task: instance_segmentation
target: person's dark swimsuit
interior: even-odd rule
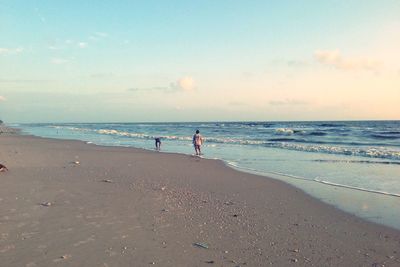
[[[159,149],[161,144],[161,142],[160,138],[155,138],[155,145],[157,149]]]

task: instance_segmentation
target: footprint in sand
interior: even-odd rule
[[[9,233],[1,233],[0,238],[0,240],[7,240],[9,236]]]
[[[65,228],[67,229],[63,229],[59,230],[60,233],[67,232],[69,232],[73,230],[73,228]]]
[[[23,240],[32,238],[34,235],[40,233],[38,232],[25,232],[21,234],[21,237]]]
[[[71,255],[70,254],[66,254],[66,255],[61,256],[58,258],[53,260],[53,262],[59,262],[67,259],[71,257]]]
[[[90,242],[95,241],[95,237],[94,239],[95,236],[92,236],[90,237],[85,240],[80,241],[74,244],[75,247],[79,246],[83,244],[89,243]]]
[[[108,253],[110,257],[116,256],[118,253],[114,251],[112,251],[112,248],[110,248],[106,250],[106,253]]]
[[[4,253],[10,250],[11,250],[15,249],[15,245],[6,245],[8,246],[4,246],[4,247],[0,249],[0,253]]]
[[[42,252],[42,251],[47,249],[47,246],[45,245],[39,245],[36,250]]]
[[[97,228],[100,228],[102,225],[99,223],[95,222],[91,222],[84,225],[89,225],[93,226]]]

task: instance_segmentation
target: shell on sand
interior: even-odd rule
[[[1,164],[0,165],[0,172],[4,172],[9,170],[8,169],[5,165]]]

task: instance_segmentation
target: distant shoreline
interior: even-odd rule
[[[156,124],[171,123],[220,123],[265,123],[271,122],[272,123],[278,123],[283,122],[281,123],[294,122],[299,123],[303,122],[307,123],[330,122],[390,122],[400,122],[400,119],[355,119],[351,120],[253,120],[235,121],[237,120],[227,121],[223,120],[219,121],[212,120],[208,121],[135,121],[137,122],[119,121],[89,122],[88,121],[76,122],[19,122],[5,123],[6,125],[13,124],[139,124],[152,123]]]

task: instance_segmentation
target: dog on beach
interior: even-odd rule
[[[3,172],[8,171],[8,168],[2,164],[0,164],[0,172]]]

